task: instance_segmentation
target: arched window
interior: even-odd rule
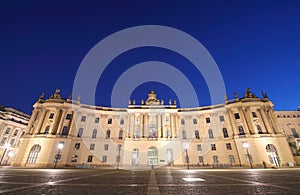
[[[273,144],[268,144],[266,147],[266,151],[267,151],[270,162],[276,166],[280,166],[280,159],[278,155],[277,150]]]
[[[95,139],[97,135],[97,129],[93,129],[92,136],[93,139]]]
[[[195,137],[196,139],[200,139],[199,131],[197,130],[195,130]]]
[[[41,150],[41,146],[37,144],[33,146],[32,147],[28,156],[27,163],[28,164],[34,164],[36,163],[39,156],[39,154]]]
[[[228,133],[226,128],[223,128],[223,134],[224,138],[228,138]]]
[[[83,132],[83,128],[80,128],[78,131],[78,135],[76,136],[80,138],[81,137],[82,137]]]
[[[244,130],[242,126],[238,126],[239,134],[240,135],[245,135],[245,134]]]
[[[134,133],[134,137],[137,138],[141,137],[140,136],[140,131],[139,127],[137,127]]]
[[[166,129],[166,138],[169,138],[170,137],[170,133],[169,129]]]
[[[260,125],[257,125],[257,129],[259,134],[262,134],[263,133]]]
[[[110,137],[110,130],[107,130],[106,133],[106,139],[109,139]]]
[[[50,126],[49,124],[48,126],[46,126],[44,133],[45,134],[49,134]]]
[[[149,148],[148,151],[148,165],[152,166],[157,165],[158,165],[158,151],[156,147],[153,146]]]
[[[186,131],[184,130],[182,130],[182,139],[186,139]]]
[[[214,138],[212,129],[209,129],[208,132],[210,140],[211,139],[213,139]]]
[[[62,131],[61,135],[68,135],[68,126],[64,126]]]
[[[123,139],[123,130],[120,130],[119,133],[119,139]]]
[[[155,124],[150,124],[149,131],[149,137],[152,138],[156,138],[157,137],[156,134],[156,128]]]

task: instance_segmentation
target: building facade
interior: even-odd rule
[[[34,109],[20,147],[19,152],[14,162],[14,166],[35,167],[115,166],[122,168],[136,168],[164,166],[202,166],[225,167],[237,166],[250,167],[260,167],[293,166],[295,162],[284,133],[278,123],[273,109],[273,105],[264,92],[262,98],[256,97],[248,88],[243,97],[239,98],[235,93],[235,99],[229,100],[226,96],[223,104],[192,108],[177,108],[176,101],[169,101],[167,105],[163,100],[159,100],[153,90],[149,92],[147,100],[137,104],[135,100],[129,100],[127,108],[112,108],[96,106],[82,105],[79,100],[72,100],[70,96],[66,99],[62,98],[58,89],[50,98],[45,99],[43,94],[34,105]]]
[[[24,135],[27,127],[30,116],[29,115],[19,111],[15,109],[2,106],[0,106],[0,164],[3,165],[11,165],[14,160],[16,155],[18,151],[19,146],[21,137]]]
[[[279,125],[286,136],[292,152],[294,156],[296,163],[300,165],[300,137],[299,139],[300,131],[300,107],[298,107],[298,110],[288,111],[276,111],[275,114],[277,118]]]

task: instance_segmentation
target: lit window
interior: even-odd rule
[[[34,164],[36,163],[39,156],[39,154],[41,150],[41,146],[37,144],[33,146],[32,147],[28,156],[27,161],[26,163],[29,164]]]

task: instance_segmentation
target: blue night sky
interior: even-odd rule
[[[48,3],[25,1],[0,1],[0,62],[1,66],[0,89],[0,104],[18,109],[31,114],[32,106],[43,91],[48,98],[56,88],[61,89],[62,96],[67,97],[72,91],[73,83],[77,70],[86,54],[100,41],[111,34],[126,28],[141,25],[163,25],[178,29],[191,35],[204,45],[216,62],[222,74],[228,96],[232,98],[235,90],[241,97],[248,86],[256,95],[261,97],[261,90],[264,90],[275,105],[275,110],[293,110],[300,106],[300,75],[300,1],[207,1],[153,1],[84,1],[80,2],[66,1],[53,1]],[[112,89],[115,82],[122,73],[135,64],[147,61],[159,61],[168,63],[180,70],[190,80],[196,91],[200,105],[211,105],[208,88],[202,76],[188,60],[174,52],[161,48],[146,47],[130,50],[116,57],[109,65],[100,78],[102,85],[97,85],[96,104],[109,107]],[[139,101],[146,98],[149,89],[154,89],[157,93],[159,98],[166,102],[170,99],[178,99],[173,89],[161,83],[155,82],[147,82],[135,88],[130,97]],[[84,94],[80,94],[84,104],[90,102],[84,102]],[[124,102],[125,108],[128,102]]]

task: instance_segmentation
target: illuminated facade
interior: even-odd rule
[[[137,104],[135,100],[129,100],[127,108],[112,108],[96,106],[82,105],[79,100],[71,100],[70,96],[66,99],[62,98],[58,89],[49,99],[45,99],[43,94],[36,103],[24,137],[17,156],[14,162],[14,166],[33,167],[98,166],[116,166],[122,168],[139,168],[156,166],[180,166],[184,165],[195,166],[230,167],[230,166],[259,167],[292,166],[295,162],[284,133],[278,123],[273,109],[273,105],[269,100],[267,95],[263,93],[263,98],[256,97],[248,88],[243,97],[239,98],[235,93],[235,99],[229,100],[226,96],[224,104],[192,108],[177,108],[176,102],[170,100],[167,104],[157,98],[154,91],[149,92],[147,100]]]
[[[8,108],[6,107],[0,106],[0,164],[3,165],[11,165],[18,151],[19,143],[20,143],[20,139],[25,133],[30,116],[24,113],[12,108]]]

